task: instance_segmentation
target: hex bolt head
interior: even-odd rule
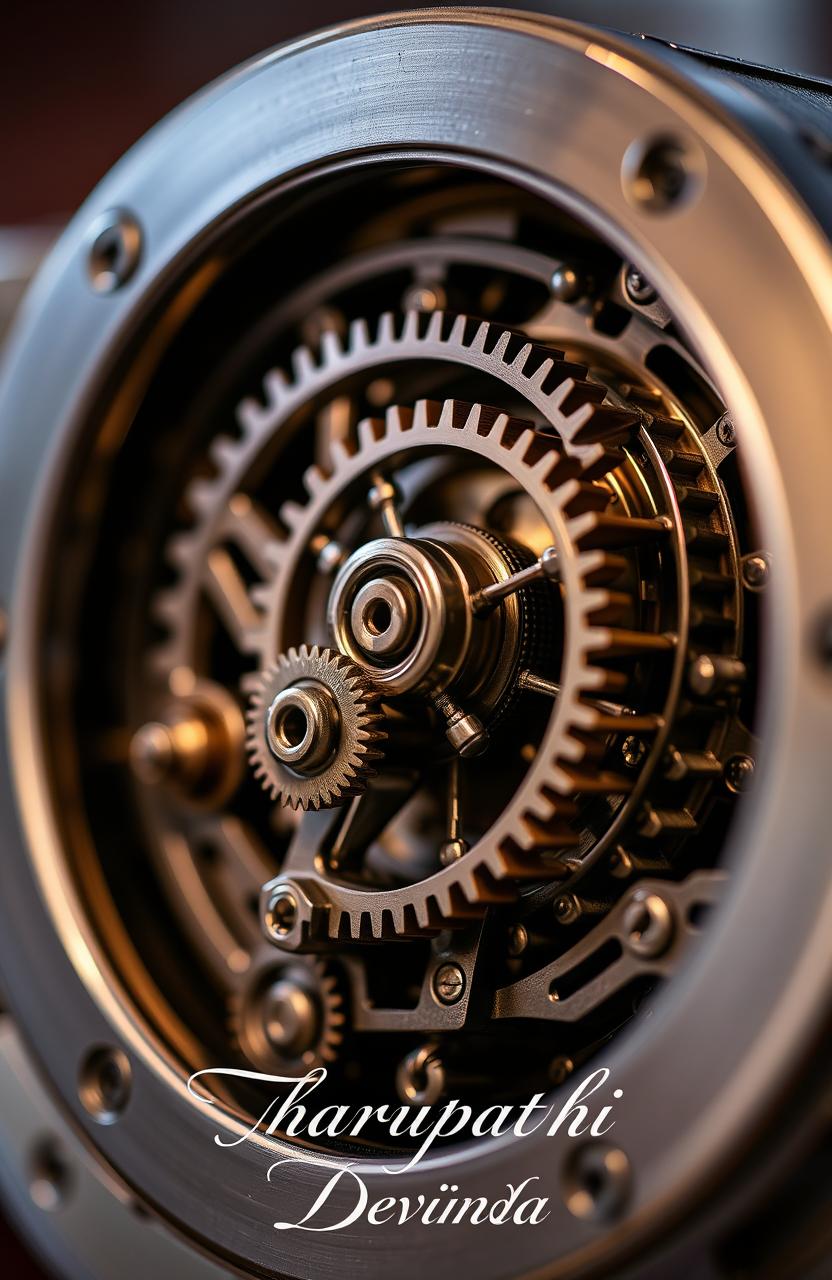
[[[270,937],[277,941],[282,941],[293,931],[298,915],[298,903],[296,897],[287,886],[282,886],[275,891],[270,900],[264,919],[265,928]]]
[[[432,983],[433,992],[437,1000],[444,1005],[453,1005],[460,1000],[465,990],[466,980],[464,971],[457,963],[447,962],[440,965],[434,972]]]
[[[742,575],[745,586],[750,590],[761,591],[768,583],[770,572],[770,558],[766,552],[757,552],[744,557],[742,561]]]
[[[481,754],[488,746],[488,736],[487,731],[477,716],[460,712],[449,720],[446,732],[447,739],[462,758],[470,758]]]
[[[92,226],[87,266],[90,282],[94,291],[103,294],[113,293],[127,283],[135,272],[141,257],[143,238],[141,228],[133,215],[123,209],[112,209],[101,215]]]

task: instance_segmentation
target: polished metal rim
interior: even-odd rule
[[[606,1063],[623,1095],[614,1134],[634,1173],[628,1210],[614,1223],[577,1220],[557,1194],[568,1149],[536,1137],[451,1152],[399,1183],[401,1195],[429,1191],[449,1164],[468,1195],[496,1195],[506,1180],[545,1174],[553,1191],[550,1219],[534,1231],[435,1239],[411,1224],[397,1228],[396,1246],[419,1249],[419,1268],[450,1276],[463,1262],[471,1272],[572,1274],[628,1251],[704,1197],[747,1150],[776,1097],[807,1059],[815,1042],[832,976],[832,899],[823,862],[825,762],[832,747],[832,684],[812,646],[832,588],[825,558],[832,441],[825,419],[832,264],[822,231],[750,137],[739,138],[703,83],[689,84],[645,48],[567,24],[500,14],[444,10],[342,28],[278,50],[215,85],[156,129],[103,183],[71,225],[36,285],[10,351],[0,398],[3,535],[0,541],[0,599],[9,602],[9,647],[4,674],[7,737],[2,774],[6,867],[0,950],[12,1007],[71,1117],[128,1186],[204,1246],[243,1265],[294,1276],[320,1275],[332,1247],[326,1237],[270,1233],[275,1198],[263,1175],[276,1144],[248,1143],[222,1152],[211,1140],[214,1131],[241,1132],[232,1116],[198,1109],[186,1095],[184,1079],[128,1005],[95,942],[62,864],[40,739],[45,734],[37,675],[42,564],[55,550],[45,516],[83,451],[89,407],[149,308],[184,259],[254,201],[276,199],[332,164],[360,165],[415,154],[499,172],[578,212],[645,269],[690,336],[734,414],[758,521],[776,565],[765,639],[765,705],[757,795],[731,834],[734,886],[707,939],[652,1018],[610,1050]],[[87,276],[90,230],[113,208],[129,210],[143,230],[142,255],[122,289],[96,294]],[[130,1101],[116,1124],[98,1125],[78,1096],[79,1066],[94,1045],[115,1045],[129,1058],[132,1081]],[[642,149],[666,137],[682,140],[692,171],[689,198],[665,212],[641,201],[632,176]],[[369,1229],[337,1240],[341,1269],[377,1276],[387,1268]],[[777,359],[762,349],[746,315],[777,314]],[[284,1198],[305,1206],[322,1173],[308,1164]],[[750,123],[776,145],[775,117]],[[372,97],[373,110],[353,110],[362,93]],[[725,288],[724,262],[735,272],[731,291]],[[789,901],[789,931],[781,931],[784,902]]]

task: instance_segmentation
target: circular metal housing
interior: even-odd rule
[[[832,458],[827,408],[832,268],[829,172],[797,139],[795,121],[704,65],[645,42],[536,16],[452,9],[362,21],[282,47],[216,83],[141,142],[90,197],[43,268],[8,349],[0,392],[0,600],[9,625],[1,676],[5,725],[0,760],[5,886],[0,905],[0,967],[10,1008],[58,1103],[57,1123],[79,1133],[105,1169],[117,1224],[126,1204],[140,1204],[157,1218],[159,1247],[125,1250],[121,1274],[249,1274],[314,1278],[322,1274],[458,1276],[461,1250],[417,1221],[338,1234],[274,1233],[275,1196],[262,1171],[293,1150],[284,1139],[249,1133],[251,1107],[217,1091],[208,1110],[187,1092],[188,1067],[214,1065],[211,1027],[187,1025],[189,969],[177,980],[179,1003],[156,982],[136,929],[153,914],[130,913],[123,875],[143,876],[141,858],[122,868],[117,911],[112,884],[96,868],[77,749],[65,727],[77,707],[77,619],[71,617],[75,567],[96,538],[93,496],[131,441],[164,359],[243,244],[253,243],[276,213],[322,197],[336,219],[341,190],[423,167],[493,180],[542,202],[608,246],[617,264],[638,263],[705,375],[694,388],[715,387],[731,414],[707,436],[709,466],[736,468],[771,565],[760,613],[758,748],[752,760],[755,785],[727,829],[719,865],[730,872],[731,888],[675,977],[662,880],[649,879],[644,901],[620,897],[610,911],[616,945],[644,953],[668,987],[603,1054],[618,1103],[613,1143],[557,1144],[545,1132],[449,1146],[396,1180],[398,1195],[430,1197],[451,1176],[474,1198],[553,1170],[549,1216],[532,1230],[466,1233],[463,1266],[479,1276],[605,1274],[650,1255],[678,1226],[725,1215],[738,1182],[784,1123],[783,1098],[801,1119],[811,1100],[810,1069],[827,1025],[832,977],[832,890],[825,860],[832,723],[828,487]],[[414,576],[464,649],[469,623],[464,598],[455,563],[430,535],[403,560],[397,533],[383,540],[383,566]],[[286,736],[279,690],[255,676],[262,694],[250,724],[264,773],[302,746],[303,766],[319,768],[317,735]],[[345,650],[371,621],[379,573],[378,546],[357,583],[350,558],[339,571],[333,622]],[[672,660],[672,696],[732,696],[742,674],[714,647],[712,660]],[[448,900],[426,901],[416,946],[437,949],[466,849],[433,875]],[[299,1221],[332,1172],[309,1160],[280,1189],[280,1219]],[[424,1046],[404,1061],[398,1089],[416,1102],[454,1077]],[[472,981],[457,960],[443,961],[434,1001],[448,1020],[468,1017]],[[293,977],[266,988],[265,1002],[293,1008],[292,1052],[304,1042],[313,996]],[[283,934],[332,905],[286,892],[272,902],[273,931]],[[242,605],[241,646],[253,664],[302,642],[252,627]],[[44,1178],[20,1215],[57,1256],[60,1225],[41,1226]],[[130,736],[121,724],[95,748],[126,774]],[[315,859],[344,857],[343,902],[351,890],[349,841],[311,841]],[[23,1070],[4,1074],[4,1120],[27,1095]],[[366,1178],[372,1200],[390,1193],[384,1157],[370,1157]],[[298,558],[311,562],[335,545],[327,529],[313,529]],[[554,1107],[568,1099],[572,1081],[562,1053],[551,1073]],[[544,1019],[570,1000],[559,971],[546,986]],[[615,307],[593,338],[614,367]],[[186,699],[194,673],[175,665],[167,673],[169,695]],[[294,798],[317,808],[323,774],[302,778]],[[378,630],[393,657],[411,640],[400,624]],[[578,572],[564,556],[566,601],[586,598]],[[544,734],[546,746],[563,741],[564,698]],[[659,838],[663,814],[643,811],[639,838]],[[320,699],[303,703],[308,725],[323,712],[331,734],[336,717]],[[225,969],[242,977],[250,953],[228,945]],[[527,359],[491,380],[517,393]],[[440,289],[422,281],[410,304],[439,306]],[[755,321],[777,314],[777,359]],[[581,290],[563,275],[554,301],[567,308]],[[295,491],[280,508],[301,530],[304,516]],[[714,772],[705,751],[670,766]],[[326,358],[304,381],[304,397],[327,379]],[[480,375],[487,358],[470,341],[463,360]],[[687,898],[678,925],[690,934],[698,901]],[[645,450],[660,471],[662,451],[645,426]],[[396,374],[394,341],[374,375]],[[750,774],[746,763],[725,776],[737,792]],[[676,494],[666,528],[685,534]],[[400,615],[405,589],[396,581],[386,603]],[[373,358],[369,339],[350,349],[356,364]],[[250,532],[250,512],[242,500],[228,510]],[[376,484],[377,516],[396,496]],[[440,333],[431,354],[453,364]],[[373,1031],[373,1000],[356,1011]],[[89,1274],[90,1242],[74,1271]],[[535,395],[543,428],[544,373]],[[350,793],[356,771],[331,785]],[[499,443],[482,435],[482,455]]]

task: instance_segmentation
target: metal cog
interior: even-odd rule
[[[381,746],[386,736],[381,713],[376,708],[380,696],[360,668],[336,651],[304,646],[280,654],[274,663],[243,681],[251,702],[246,714],[246,747],[255,775],[275,801],[282,796],[283,803],[295,809],[331,807],[362,791],[383,753]],[[268,745],[267,717],[276,698],[287,690],[306,686],[326,691],[336,709],[337,721],[331,750],[314,772],[301,773],[280,762]]]
[[[344,1039],[346,1023],[346,1003],[341,983],[329,964],[315,957],[295,957],[275,970],[271,970],[245,994],[232,995],[229,1006],[229,1031],[240,1052],[253,1064],[265,1070],[304,1074],[313,1068],[329,1065],[337,1059]],[[303,1040],[294,1047],[288,1037],[283,1046],[269,1039],[270,1000],[273,1005],[282,986],[287,1003],[293,996],[301,998],[301,1009],[314,1021],[309,1030],[310,1042]],[[277,1017],[282,1030],[288,1030],[285,1019]]]
[[[373,327],[365,318],[352,321],[345,341],[333,330],[324,330],[318,355],[303,345],[291,357],[291,377],[281,369],[270,370],[263,379],[263,402],[246,397],[237,409],[238,435],[218,435],[209,449],[214,475],[193,480],[186,491],[186,502],[193,515],[193,526],[170,538],[166,554],[178,580],[156,594],[153,612],[168,634],[151,655],[151,665],[165,680],[176,668],[193,666],[198,645],[196,620],[201,592],[212,596],[240,651],[250,652],[257,615],[242,605],[245,590],[221,591],[219,567],[236,587],[243,585],[220,548],[225,544],[238,548],[264,578],[271,574],[268,546],[280,533],[270,515],[251,502],[245,493],[247,474],[282,430],[308,403],[325,396],[351,375],[375,373],[386,365],[411,360],[456,364],[494,378],[522,397],[587,476],[604,474],[621,459],[616,446],[641,419],[641,413],[605,402],[605,387],[588,379],[586,366],[566,361],[561,351],[498,324],[452,313],[409,311],[401,317],[384,312]],[[341,455],[344,447],[335,443],[332,455]],[[315,468],[306,483],[316,483]]]
[[[252,648],[269,662],[297,559],[335,498],[375,469],[415,449],[464,449],[498,465],[514,476],[548,519],[559,554],[567,622],[560,687],[542,746],[515,798],[487,834],[460,859],[418,883],[395,889],[362,890],[308,873],[325,891],[328,904],[322,911],[330,939],[417,935],[482,912],[489,903],[514,899],[514,881],[567,876],[564,854],[579,842],[570,820],[578,813],[577,797],[598,793],[624,797],[634,788],[633,776],[599,770],[596,760],[610,734],[633,732],[649,737],[663,731],[662,717],[612,713],[596,701],[619,695],[627,677],[603,664],[611,657],[641,657],[675,648],[676,638],[616,626],[632,602],[616,584],[625,562],[616,551],[648,541],[665,541],[670,522],[663,518],[641,519],[609,513],[612,491],[591,482],[592,466],[566,453],[560,440],[493,408],[450,400],[440,404],[421,400],[411,409],[393,406],[383,419],[369,419],[359,424],[355,449],[336,445],[333,471],[327,476],[317,467],[306,472],[308,506],[286,503],[279,516],[289,535],[271,545],[267,553],[273,568],[273,581],[252,591],[263,622],[252,638]],[[582,421],[587,420],[585,405],[573,412]]]

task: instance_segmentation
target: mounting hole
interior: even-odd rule
[[[84,1059],[79,1076],[79,1098],[87,1111],[99,1124],[108,1125],[115,1123],[124,1111],[129,1100],[131,1084],[131,1071],[128,1059],[122,1051],[114,1047],[100,1046],[91,1050]]]
[[[390,606],[386,600],[379,598],[372,600],[365,611],[364,618],[365,626],[373,636],[382,636],[389,630],[392,620],[392,614]]]
[[[141,229],[133,216],[122,210],[111,210],[101,216],[93,226],[87,266],[90,281],[95,292],[104,294],[111,293],[121,287],[132,277],[140,261],[142,242]]]
[[[606,1222],[617,1216],[627,1202],[632,1182],[630,1163],[623,1151],[608,1144],[596,1142],[584,1145],[571,1153],[565,1165],[563,1181],[563,1199],[571,1214],[584,1221]]]
[[[31,1199],[38,1208],[48,1212],[54,1212],[64,1205],[72,1187],[73,1177],[72,1169],[62,1144],[55,1137],[49,1136],[40,1140],[33,1148],[29,1162],[29,1191]]]
[[[658,214],[674,211],[689,203],[701,188],[704,177],[704,157],[699,149],[676,137],[664,135],[652,138],[636,140],[627,149],[622,164],[621,180],[624,193],[630,203],[639,209]]]
[[[275,895],[266,913],[265,922],[268,932],[280,938],[288,936],[292,931],[296,923],[298,915],[298,906],[297,901],[293,894],[286,889]]]
[[[298,747],[304,740],[308,732],[308,721],[306,715],[298,706],[288,706],[275,718],[274,729],[275,734],[287,747],[292,748]]]

